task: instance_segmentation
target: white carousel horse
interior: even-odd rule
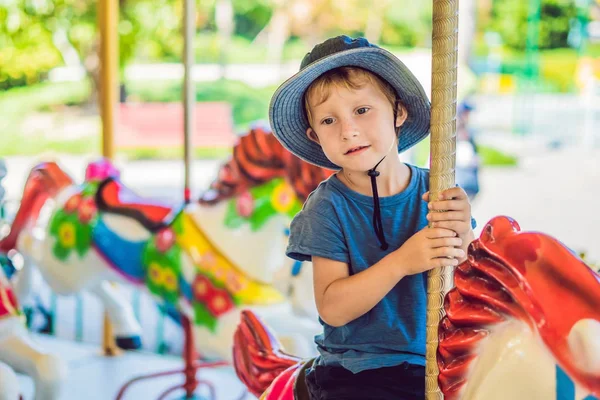
[[[480,238],[470,245],[467,260],[455,270],[455,287],[447,294],[444,305],[446,314],[439,327],[440,340],[438,349],[439,385],[446,399],[489,400],[504,399],[527,400],[598,400],[600,393],[600,276],[556,239],[537,232],[522,232],[515,221],[506,217],[496,217],[485,226]],[[307,398],[303,375],[312,360],[287,355],[275,337],[253,312],[244,311],[235,337],[234,364],[238,376],[254,394],[264,400],[275,399],[302,400]]]
[[[0,265],[0,400],[19,400],[19,387],[15,371],[29,376],[33,379],[35,387],[35,400],[51,400],[58,399],[64,386],[67,373],[66,363],[56,355],[47,352],[31,337],[25,325],[25,321],[9,282]]]
[[[233,159],[222,167],[218,178],[197,204],[173,207],[137,197],[118,180],[118,171],[105,161],[88,165],[85,183],[76,186],[56,164],[48,163],[35,167],[27,181],[22,203],[9,236],[0,242],[0,249],[17,247],[28,265],[36,265],[53,290],[59,294],[73,294],[85,289],[95,292],[104,303],[118,336],[130,342],[140,332],[130,305],[118,297],[107,281],[118,281],[145,285],[158,300],[179,311],[192,321],[195,340],[202,355],[230,359],[234,331],[242,308],[251,308],[268,321],[291,348],[307,356],[315,353],[313,338],[320,328],[316,321],[293,313],[292,305],[273,285],[274,273],[284,265],[285,230],[291,218],[301,208],[301,201],[328,174],[292,156],[265,129],[255,128],[235,146]],[[28,279],[26,272],[19,279],[20,292],[26,293]]]

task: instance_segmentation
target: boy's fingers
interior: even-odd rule
[[[433,248],[444,247],[458,247],[462,246],[462,239],[459,239],[461,238],[455,236],[455,237],[438,238],[434,239],[431,240],[431,247]]]
[[[431,210],[459,211],[467,210],[469,204],[460,200],[445,200],[447,201],[442,201],[430,202],[428,207]]]
[[[445,212],[432,212],[426,215],[429,222],[450,221],[465,221],[465,213],[462,211],[447,211]]]
[[[422,197],[423,200],[427,202],[429,202],[429,191],[428,191],[424,193]]]
[[[441,196],[442,199],[450,199],[463,200],[468,198],[466,194],[462,188],[460,187],[455,187],[442,191]]]
[[[450,230],[453,232],[461,232],[465,231],[464,222],[460,221],[441,221],[439,222],[434,222],[434,227],[432,227],[432,229],[436,229],[438,228],[443,229]]]
[[[453,247],[442,247],[434,249],[433,253],[435,258],[442,257],[446,257],[461,258],[465,256],[464,251],[461,249]]]
[[[456,232],[450,229],[435,227],[437,228],[427,228],[427,238],[432,239],[448,237],[454,237],[456,236]]]

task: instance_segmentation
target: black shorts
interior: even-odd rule
[[[311,400],[411,400],[425,399],[425,367],[411,364],[404,363],[398,366],[374,369],[362,371],[356,374],[342,367],[336,366],[315,366],[306,374],[306,383]]]

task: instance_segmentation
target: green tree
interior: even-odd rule
[[[567,40],[571,22],[577,15],[576,6],[572,0],[541,0],[541,13],[539,37],[539,49],[547,49],[568,47]],[[492,9],[492,14],[490,22],[490,29],[497,31],[502,37],[505,44],[516,50],[524,50],[527,33],[527,22],[529,1],[517,0],[503,0],[494,2]]]

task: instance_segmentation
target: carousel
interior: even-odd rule
[[[37,269],[54,292],[65,296],[87,291],[96,296],[105,308],[103,353],[114,365],[125,362],[119,349],[138,349],[144,335],[130,303],[120,294],[116,283],[142,287],[178,320],[184,333],[183,367],[181,360],[165,362],[174,370],[153,372],[126,380],[116,394],[106,395],[125,400],[139,383],[164,376],[180,376],[184,382],[154,393],[161,400],[180,390],[190,400],[203,388],[215,399],[215,385],[206,373],[230,365],[246,389],[235,398],[244,398],[248,392],[262,399],[308,400],[303,376],[317,354],[312,338],[320,330],[312,297],[311,268],[289,262],[284,255],[287,227],[311,191],[332,173],[304,162],[283,148],[264,124],[257,124],[233,146],[231,158],[221,166],[215,179],[196,201],[191,198],[190,181],[194,92],[192,88],[194,1],[184,0],[184,203],[172,205],[139,196],[122,182],[119,170],[113,165],[117,82],[117,1],[99,2],[102,71],[101,110],[103,133],[103,158],[87,165],[84,182],[76,182],[55,162],[43,162],[33,168],[26,181],[22,199],[9,233],[0,240],[0,252],[8,260],[18,253],[23,262],[10,280],[0,267],[0,400],[19,399],[19,387],[14,371],[32,376],[37,400],[67,398],[69,372],[64,360],[33,340],[25,327],[18,301],[31,295],[31,270]],[[432,270],[428,278],[426,399],[534,399],[597,400],[600,395],[600,276],[558,240],[543,233],[524,231],[509,216],[498,216],[486,223],[479,238],[470,244],[467,261],[457,267]],[[455,185],[458,21],[458,0],[433,0],[433,28],[430,190],[433,200],[442,191]]]

